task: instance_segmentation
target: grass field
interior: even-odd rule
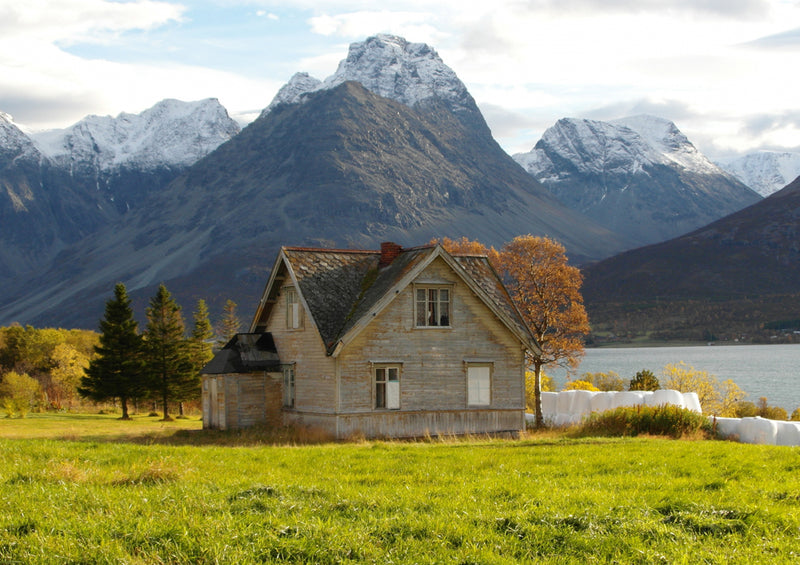
[[[553,432],[517,440],[478,440],[300,445],[268,445],[258,433],[203,432],[197,419],[164,424],[151,417],[124,423],[108,416],[31,414],[25,420],[0,420],[0,563],[534,563],[795,563],[800,559],[800,451],[796,448],[748,445],[717,441],[687,441],[647,438],[625,439],[569,439]]]

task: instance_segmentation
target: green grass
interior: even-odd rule
[[[297,445],[259,445],[257,432],[208,433],[194,429],[162,429],[157,419],[133,421],[135,427],[108,417],[32,415],[24,420],[0,420],[0,563],[488,563],[791,563],[800,556],[800,452],[795,448],[747,445],[716,441],[682,441],[647,438],[569,438],[553,433],[517,440],[489,440]],[[56,430],[22,433],[18,429],[51,427],[51,417],[71,429],[68,440]]]

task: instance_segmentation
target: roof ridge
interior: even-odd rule
[[[379,254],[380,250],[352,249],[345,249],[329,248],[315,247],[293,246],[283,246],[282,250],[293,251],[322,252],[333,253],[367,254]]]

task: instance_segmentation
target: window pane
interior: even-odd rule
[[[394,381],[390,381],[386,386],[386,408],[391,409],[400,409],[400,390],[399,381]]]
[[[426,326],[426,317],[427,311],[426,307],[426,303],[424,300],[417,302],[416,315],[416,326]]]
[[[376,385],[376,407],[381,408],[386,408],[386,399],[385,390],[386,384],[383,382],[377,382]]]
[[[383,368],[377,368],[376,371],[376,381],[384,382],[386,379],[386,370]]]
[[[398,379],[398,369],[394,367],[388,369],[388,380],[391,381],[397,381]]]
[[[468,405],[489,405],[491,400],[490,389],[490,368],[486,366],[474,366],[468,367]]]

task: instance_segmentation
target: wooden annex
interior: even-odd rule
[[[411,437],[427,435],[516,432],[524,428],[525,392],[525,350],[537,347],[500,280],[485,256],[450,255],[439,244],[405,249],[393,243],[383,243],[380,251],[338,250],[282,247],[258,305],[249,333],[237,335],[203,370],[203,422],[205,428],[236,428],[259,424],[275,425],[296,424],[324,429],[336,437]]]

